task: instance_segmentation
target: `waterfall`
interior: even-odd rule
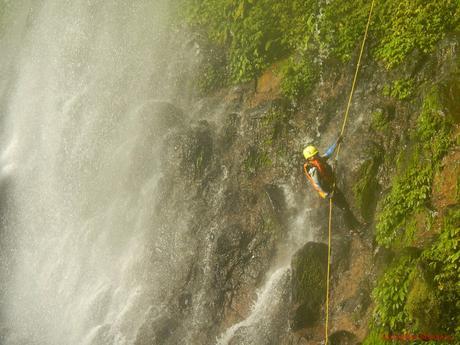
[[[215,98],[208,103],[194,98],[193,85],[199,53],[199,45],[170,23],[170,2],[166,0],[74,0],[0,0],[0,295],[0,343],[7,345],[167,345],[250,344],[273,344],[288,331],[290,288],[290,261],[293,254],[313,234],[308,223],[309,213],[292,180],[277,191],[240,189],[241,147],[233,141],[240,135],[243,142],[253,136],[251,121],[235,98]],[[243,307],[237,321],[230,304],[259,287],[252,309]],[[273,239],[274,223],[285,235],[280,244]],[[287,203],[287,215],[277,215],[277,207]]]
[[[187,254],[184,219],[176,219],[166,225],[161,220],[169,216],[158,212],[159,194],[166,173],[160,164],[171,157],[165,157],[167,139],[183,120],[179,108],[187,103],[186,72],[193,69],[167,25],[167,0],[98,1],[16,0],[2,2],[4,9],[0,39],[0,112],[1,116],[0,159],[2,214],[1,230],[0,343],[9,345],[24,344],[50,345],[75,344],[134,344],[147,317],[153,318],[161,313],[162,305],[181,278],[181,261]]]

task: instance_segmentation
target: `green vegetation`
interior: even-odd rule
[[[413,265],[414,259],[409,256],[403,256],[387,270],[375,289],[373,291],[373,297],[376,304],[375,311],[375,323],[378,328],[387,332],[397,332],[404,328],[404,326],[408,319],[408,315],[405,306],[408,295],[410,279],[414,272]]]
[[[437,239],[418,256],[403,254],[389,267],[374,289],[373,294],[375,305],[374,317],[371,326],[374,331],[363,344],[380,344],[377,334],[400,333],[418,333],[445,334],[454,335],[460,340],[460,316],[458,312],[460,308],[460,278],[458,274],[460,267],[460,208],[456,207],[448,212],[444,219],[443,226]]]
[[[391,344],[391,342],[387,341],[386,342],[383,338],[384,334],[380,332],[376,331],[373,330],[366,338],[362,344],[363,345],[382,345]]]
[[[273,1],[269,0],[181,0],[178,7],[180,21],[185,22],[198,34],[204,46],[210,47],[206,52],[222,52],[204,60],[201,70],[204,75],[200,87],[205,93],[229,83],[246,82],[258,77],[266,68],[275,62],[286,59],[288,61],[282,69],[283,82],[282,87],[286,96],[293,100],[305,97],[316,81],[319,70],[314,59],[331,57],[347,63],[357,51],[366,25],[370,2],[363,0],[333,0],[322,4],[312,0]],[[384,2],[377,2],[369,35],[369,39],[374,42],[368,46],[375,52],[374,56],[389,68],[396,66],[402,62],[415,50],[425,53],[431,52],[439,40],[459,25],[459,0],[448,0],[440,2],[433,0],[389,0]],[[411,82],[407,81],[396,81],[389,94],[399,99],[407,99],[411,94]]]
[[[459,2],[456,0],[434,1],[430,0],[397,0],[393,1],[385,1],[379,3],[374,26],[375,35],[379,38],[379,43],[376,49],[376,57],[384,62],[388,69],[404,61],[409,54],[416,49],[424,53],[430,53],[434,48],[437,42],[444,37],[446,33],[453,29],[458,24],[459,18]]]
[[[452,123],[446,116],[442,108],[437,90],[433,89],[425,98],[422,109],[422,111],[417,121],[417,126],[415,135],[415,139],[419,141],[422,148],[431,158],[432,162],[437,163],[446,153],[448,149],[452,144],[451,134],[452,128]]]
[[[457,206],[444,216],[439,235],[425,243],[423,251],[417,257],[400,254],[392,265],[386,271],[374,290],[375,314],[371,326],[373,330],[364,344],[384,344],[383,340],[378,338],[375,334],[400,333],[419,333],[448,334],[460,337],[459,318],[460,302],[460,279],[458,273],[460,269],[460,212]],[[376,239],[380,245],[391,248],[397,252],[403,247],[413,245],[418,232],[430,230],[437,217],[429,210],[434,173],[439,169],[441,161],[452,145],[452,122],[445,114],[437,89],[433,88],[425,95],[419,115],[414,123],[415,127],[409,134],[410,145],[400,152],[391,189],[387,195],[381,202],[380,212],[377,216]],[[388,125],[382,114],[378,113],[373,120],[373,128],[384,128]]]
[[[405,244],[410,244],[411,238],[407,236],[411,229],[411,218],[427,206],[431,193],[431,188],[434,174],[441,160],[453,142],[450,138],[452,125],[443,113],[437,91],[433,89],[425,97],[421,112],[418,118],[416,127],[412,134],[412,138],[415,143],[414,147],[409,152],[408,164],[399,164],[399,170],[393,179],[392,188],[381,204],[382,208],[378,216],[376,237],[378,244],[389,247],[402,237],[406,238]]]
[[[457,207],[449,212],[444,219],[444,223],[439,237],[432,247],[426,250],[422,255],[422,260],[428,267],[428,269],[433,277],[433,282],[436,292],[436,297],[443,309],[441,323],[447,331],[454,332],[460,337],[460,315],[458,312],[460,309],[460,277],[458,273],[460,270],[460,208]]]
[[[284,95],[294,102],[305,97],[311,91],[319,76],[318,67],[314,60],[313,56],[306,55],[296,59],[292,57],[290,58],[282,65],[281,70],[282,79],[281,84],[281,89]]]
[[[331,0],[324,10],[324,15],[320,20],[319,29],[322,34],[322,40],[326,45],[332,56],[339,59],[344,62],[349,61],[353,53],[357,48],[363,37],[368,18],[371,2],[364,0],[351,0],[347,1],[339,0]]]
[[[386,131],[389,127],[389,122],[390,120],[388,114],[381,109],[376,109],[371,115],[371,128],[376,131]]]
[[[420,165],[414,162],[413,165],[404,173],[400,176],[396,176],[393,182],[393,186],[390,192],[383,201],[383,208],[378,217],[376,238],[378,243],[384,246],[389,246],[399,237],[403,234],[410,216],[425,205],[431,194],[431,186],[433,175],[432,167]]]
[[[413,93],[414,85],[413,80],[409,79],[400,79],[402,80],[397,80],[393,82],[391,86],[387,85],[384,86],[383,93],[386,96],[395,98],[399,100],[405,100],[409,99],[412,95]]]
[[[423,277],[416,277],[412,283],[412,286],[407,296],[407,300],[405,310],[408,316],[408,320],[412,323],[414,328],[421,332],[436,332],[440,326],[441,308],[440,302],[436,297],[434,290],[425,280]]]

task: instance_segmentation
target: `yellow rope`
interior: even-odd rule
[[[326,314],[325,335],[325,345],[327,345],[328,341],[328,335],[329,313],[329,297],[330,271],[331,251],[331,247],[332,213],[332,198],[330,198],[329,201],[329,213],[328,234],[328,259],[327,272],[326,291],[327,289],[326,298]]]
[[[329,301],[330,279],[331,255],[331,244],[332,222],[332,210],[333,202],[332,197],[329,200],[329,210],[328,233],[328,251],[327,266],[326,297],[326,310],[325,333],[325,345],[328,345],[328,337],[329,315]],[[351,105],[356,83],[359,70],[369,27],[374,6],[375,0],[372,0],[371,7],[369,12],[368,19],[363,40],[362,42],[358,60],[347,105],[342,126],[340,134],[342,136],[345,130],[346,125],[348,118],[349,112]],[[341,143],[339,142],[337,147],[335,156],[335,160],[337,160],[340,149]]]

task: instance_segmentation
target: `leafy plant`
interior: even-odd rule
[[[370,2],[365,0],[351,0],[347,1],[339,0],[331,0],[324,9],[324,13],[320,20],[320,24],[321,38],[325,43],[333,56],[345,62],[350,60],[353,52],[359,45],[364,33],[370,7]]]
[[[460,324],[460,316],[458,313],[460,306],[460,278],[459,274],[460,268],[460,208],[457,207],[449,212],[445,217],[443,227],[439,237],[432,247],[426,250],[422,255],[422,259],[428,266],[434,276],[433,281],[438,292],[437,297],[441,302],[444,309],[443,312],[444,320],[443,324],[446,329],[451,331],[455,331],[455,327]],[[456,329],[457,336],[460,336],[460,329]]]
[[[412,329],[418,332],[434,332],[438,331],[439,323],[441,312],[441,307],[439,301],[436,296],[433,288],[427,283],[423,277],[418,276],[412,281],[405,308],[412,325]]]
[[[388,69],[402,62],[414,49],[418,49],[424,53],[428,53],[432,51],[438,41],[444,37],[446,33],[458,24],[458,18],[459,2],[456,0],[446,0],[441,2],[430,0],[394,0],[380,3],[376,15],[375,24],[380,38],[376,53],[377,58],[382,59],[385,63]]]
[[[414,259],[407,255],[402,257],[388,269],[378,283],[376,287],[373,291],[372,295],[376,304],[374,314],[374,321],[378,329],[390,332],[394,332],[401,331],[409,318],[405,306],[408,294],[411,275],[414,273]]]
[[[410,217],[418,210],[424,207],[431,195],[431,187],[434,174],[443,157],[452,143],[451,136],[452,126],[444,114],[438,96],[437,90],[433,89],[425,97],[421,111],[417,121],[417,125],[411,135],[415,143],[409,167],[400,167],[398,174],[394,177],[391,190],[382,203],[381,211],[377,217],[378,221],[376,228],[376,238],[379,244],[389,247],[405,230],[410,224]]]
[[[289,58],[285,64],[281,68],[282,81],[281,82],[281,89],[284,95],[294,102],[308,95],[319,76],[318,66],[310,55],[308,54],[297,59],[293,57]]]
[[[393,82],[391,86],[387,85],[384,86],[383,93],[386,96],[392,97],[397,99],[400,100],[405,100],[411,97],[413,93],[414,84],[412,79],[400,79],[402,80],[397,80]]]
[[[386,247],[390,246],[403,230],[405,220],[414,211],[425,205],[431,193],[431,186],[433,175],[432,167],[429,165],[424,166],[414,165],[406,172],[400,176],[396,177],[393,182],[393,186],[390,192],[383,201],[383,206],[382,210],[378,215],[378,222],[376,228],[376,239],[378,243]]]
[[[434,88],[425,99],[422,107],[422,111],[417,121],[416,138],[422,145],[425,150],[430,153],[431,158],[435,162],[439,161],[444,155],[452,144],[450,136],[452,129],[452,125],[448,120],[442,109],[437,92]]]

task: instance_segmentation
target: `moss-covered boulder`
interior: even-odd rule
[[[302,247],[294,256],[291,263],[292,269],[292,289],[293,309],[291,319],[291,328],[295,330],[313,326],[319,320],[321,311],[321,307],[325,300],[327,265],[327,247],[324,243],[309,242]]]
[[[421,277],[416,277],[413,282],[410,291],[409,291],[405,308],[409,316],[415,323],[416,328],[422,332],[435,332],[438,330],[441,316],[441,307],[440,303],[436,297],[434,289]]]

